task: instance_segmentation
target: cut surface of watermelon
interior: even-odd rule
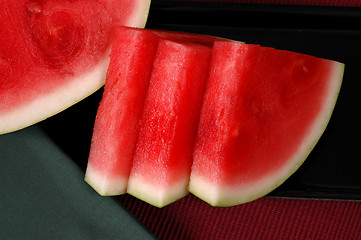
[[[125,193],[132,164],[134,152],[139,130],[139,123],[143,108],[145,96],[148,89],[149,81],[153,63],[153,58],[158,45],[158,36],[149,31],[120,27],[115,32],[110,58],[110,63],[108,71],[102,99],[98,109],[93,133],[92,142],[85,179],[100,195],[117,195]]]
[[[214,206],[231,206],[251,201],[263,196],[276,188],[295,172],[307,157],[323,133],[332,114],[342,82],[344,65],[337,62],[292,52],[211,37],[184,33],[122,27],[117,39],[119,45],[113,48],[107,81],[95,124],[86,179],[101,195],[117,195],[126,192],[155,206],[162,207],[177,200],[190,192]],[[141,86],[140,75],[148,83]],[[136,38],[141,36],[143,41],[137,42]],[[136,125],[141,114],[140,126]],[[136,55],[137,61],[130,60]],[[142,61],[149,63],[143,66]]]
[[[206,81],[211,53],[211,48],[203,45],[182,43],[161,39],[158,48],[155,58],[149,88],[145,102],[141,126],[130,177],[127,192],[157,207],[162,207],[186,195],[188,186],[192,160],[193,146],[195,139],[201,103]]]
[[[106,73],[109,62],[109,55],[111,32],[112,28],[115,24],[144,27],[147,16],[150,0],[105,0],[101,1],[89,0],[62,1],[58,0],[22,0],[8,1],[0,0],[1,7],[0,14],[1,27],[0,34],[0,134],[17,130],[28,126],[53,115],[81,100],[99,89],[104,83]]]
[[[214,44],[207,88],[204,96],[200,119],[189,188],[192,193],[214,206],[231,206],[251,201],[263,196],[270,192],[292,175],[308,156],[325,129],[331,116],[341,85],[344,65],[340,63],[301,54],[264,47],[233,42],[219,41]]]

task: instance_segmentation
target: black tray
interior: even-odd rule
[[[183,31],[219,36],[256,44],[294,51],[346,63],[343,85],[334,113],[326,130],[319,142],[302,167],[288,180],[268,196],[281,197],[345,199],[361,200],[361,142],[361,117],[359,92],[361,88],[360,60],[361,48],[361,9],[356,8],[264,5],[241,4],[172,2],[153,1],[146,28]],[[95,115],[102,89],[95,94],[78,104],[38,125],[85,171]]]

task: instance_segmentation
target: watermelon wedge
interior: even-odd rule
[[[149,81],[153,63],[153,58],[158,45],[158,36],[149,31],[120,27],[115,32],[110,59],[110,63],[108,71],[102,99],[97,112],[92,139],[92,145],[90,151],[85,179],[100,195],[117,195],[125,193],[132,164],[134,152],[139,130],[139,123],[142,113],[145,96],[148,89]]]
[[[341,85],[344,65],[340,63],[291,52],[235,42],[219,41],[214,44],[207,88],[203,100],[189,188],[192,193],[214,206],[231,206],[251,201],[263,196],[270,192],[286,180],[301,165],[315,145],[325,129],[331,116]]]
[[[188,186],[191,169],[193,150],[203,93],[205,88],[211,54],[211,48],[203,45],[188,43],[181,43],[161,38],[155,58],[148,92],[146,97],[140,131],[127,190],[128,193],[157,207],[162,207],[188,194]]]
[[[162,207],[175,201],[190,192],[214,206],[231,206],[251,201],[263,196],[277,187],[296,171],[310,153],[325,129],[332,114],[342,82],[344,64],[307,55],[207,36],[175,32],[119,27],[116,32],[103,98],[99,107],[94,129],[88,167],[85,180],[103,195],[118,195],[126,192],[155,206]]]
[[[109,62],[109,53],[112,28],[116,24],[138,27],[144,27],[147,17],[150,0],[76,0],[72,1],[52,0],[16,0],[12,1],[0,0],[0,20],[1,24],[0,35],[0,134],[6,133],[20,129],[52,116],[86,97],[101,87],[104,83],[105,77]]]

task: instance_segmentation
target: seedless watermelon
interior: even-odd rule
[[[191,167],[193,147],[201,102],[205,86],[211,49],[216,37],[180,32],[162,31],[125,27],[117,27],[114,33],[109,67],[102,99],[99,106],[95,123],[85,179],[100,195],[116,195],[125,193],[127,186],[130,193],[146,200],[154,205],[161,206],[183,196],[188,193],[187,189]],[[133,165],[133,157],[139,133],[139,120],[143,113],[143,123],[136,154],[132,177],[128,186],[129,174]],[[166,186],[157,182],[147,180],[158,178],[163,178],[163,182],[176,181]],[[175,128],[175,135],[168,131],[161,133],[156,129],[171,129]],[[147,189],[147,185],[160,194],[151,195]],[[144,175],[141,171],[154,172],[146,178],[138,177]],[[143,109],[143,103],[146,91],[148,94],[145,111]],[[148,90],[150,72],[152,76],[152,84]],[[168,165],[166,167],[161,164],[154,164],[159,160]],[[172,145],[172,149],[157,152]],[[163,120],[154,122],[152,118],[157,118]],[[153,153],[144,153],[145,148]],[[164,100],[158,99],[163,95]],[[145,184],[138,183],[145,180]],[[163,144],[167,140],[169,144]],[[158,175],[162,172],[163,176]]]
[[[0,20],[1,24],[0,35],[0,133],[6,133],[20,129],[42,120],[59,112],[86,97],[101,87],[104,83],[105,76],[109,62],[109,56],[111,29],[116,24],[140,27],[144,27],[147,17],[150,0],[104,0],[100,1],[92,0],[76,0],[72,1],[54,0],[16,0],[12,1],[0,0]]]
[[[215,43],[212,54],[212,60],[207,89],[203,101],[189,189],[192,193],[214,206],[230,206],[250,201],[265,195],[285,181],[304,161],[322,134],[330,118],[341,86],[344,64],[286,51],[235,42],[220,41]]]
[[[144,107],[141,125],[127,192],[155,206],[162,207],[188,194],[188,185],[192,162],[192,156],[202,98],[208,73],[208,69],[211,55],[211,48],[200,44],[182,43],[161,39],[155,56],[150,83]]]
[[[159,37],[150,31],[121,27],[115,30],[110,58],[110,64],[108,69],[107,76],[102,99],[99,106],[94,127],[87,169],[85,179],[96,191],[102,195],[118,195],[126,192],[129,176],[132,165],[134,152],[139,130],[139,124],[142,112],[145,95],[148,89],[150,75],[152,70],[153,60],[158,44]]]
[[[272,191],[290,176],[304,161],[322,134],[332,113],[341,86],[344,64],[306,55],[206,36],[122,27],[118,31],[113,48],[107,81],[95,124],[86,179],[101,195],[112,195],[127,192],[155,206],[162,207],[186,195],[189,191],[214,206],[230,206],[254,200]]]

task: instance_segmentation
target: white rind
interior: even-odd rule
[[[189,191],[206,202],[213,206],[232,206],[252,201],[257,199],[266,195],[279,186],[293,174],[304,162],[322,135],[330,119],[339,94],[342,82],[344,69],[344,64],[336,62],[333,62],[333,71],[330,75],[331,75],[328,93],[324,101],[325,104],[311,128],[308,135],[304,140],[303,143],[293,157],[289,160],[287,164],[277,171],[258,180],[259,181],[233,187],[220,184],[214,184],[192,172],[189,187]]]
[[[138,14],[133,14],[133,15],[128,21],[125,25],[131,27],[136,27],[143,28],[145,27],[149,12],[150,4],[151,4],[151,0],[138,0],[137,7],[137,9],[133,11]]]
[[[73,79],[73,80],[48,94],[34,100],[16,108],[11,112],[0,113],[0,134],[12,132],[24,128],[41,121],[58,113],[80,101],[93,93],[103,86],[105,82],[105,78],[109,63],[109,56],[105,57],[90,71]]]
[[[85,181],[97,192],[101,195],[104,196],[113,196],[120,195],[126,193],[126,189],[128,181],[128,179],[120,176],[118,177],[108,177],[98,171],[93,167],[89,164],[88,165],[85,176]]]
[[[0,112],[0,134],[8,133],[19,130],[34,124],[54,115],[62,111],[89,96],[103,86],[105,82],[106,73],[109,63],[109,57],[107,56],[96,66],[90,71],[77,77],[73,80],[52,92],[42,97],[16,108],[11,112]],[[131,17],[123,24],[126,26],[144,28],[148,17],[151,0],[133,0],[137,1],[136,6]]]
[[[152,205],[160,208],[165,206],[185,196],[189,193],[187,188],[189,180],[189,178],[183,179],[169,186],[154,185],[143,179],[142,176],[134,176],[134,175],[130,177],[128,184],[127,192],[135,197],[144,201]]]

